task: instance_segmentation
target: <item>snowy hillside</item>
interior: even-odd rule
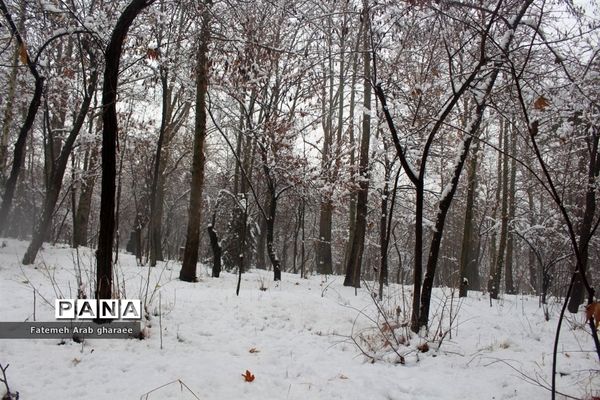
[[[431,335],[442,332],[428,342],[429,351],[423,352],[426,340],[414,335],[404,345],[396,346],[395,340],[403,341],[407,330],[401,326],[405,313],[403,297],[410,300],[410,289],[392,285],[381,307],[389,315],[387,322],[380,318],[370,293],[363,287],[355,296],[354,289],[342,287],[342,278],[314,276],[307,280],[285,273],[281,282],[273,283],[271,272],[255,270],[244,274],[239,298],[235,295],[236,275],[225,273],[218,279],[211,278],[204,267],[198,284],[178,282],[179,264],[161,264],[151,270],[148,294],[151,315],[145,340],[91,339],[81,344],[70,341],[59,346],[59,340],[0,339],[0,364],[11,364],[6,373],[12,391],[20,391],[20,399],[137,399],[146,394],[148,399],[437,399],[549,399],[549,392],[540,385],[549,385],[558,304],[550,305],[550,321],[546,321],[535,297],[507,296],[490,306],[488,296],[473,292],[464,302],[450,297],[451,289],[435,290]],[[8,240],[0,251],[0,320],[5,321],[33,320],[34,289],[36,293],[36,321],[54,321],[53,301],[57,296],[76,297],[77,284],[74,249],[46,247],[40,254],[36,268],[19,266],[27,243]],[[583,315],[569,316],[562,333],[557,377],[559,390],[577,399],[600,395],[600,379],[592,341],[582,328]],[[128,298],[145,298],[148,268],[136,266],[133,256],[119,255],[118,282]],[[92,252],[82,248],[78,256],[84,282],[89,282]],[[243,375],[248,370],[256,378],[248,383]],[[354,341],[368,354],[363,354]]]

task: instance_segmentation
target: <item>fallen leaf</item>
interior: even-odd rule
[[[417,349],[421,352],[424,353],[429,351],[429,347],[427,342],[424,342],[424,343],[418,346],[417,345]]]
[[[249,370],[246,370],[245,374],[242,374],[243,377],[246,382],[250,382],[254,381],[255,377]]]
[[[261,351],[257,349],[253,347],[253,349],[252,347],[249,351],[249,353],[257,353]]]
[[[340,374],[339,379],[345,379],[343,380],[349,379],[348,377],[342,374]]]
[[[74,366],[78,365],[81,361],[80,359],[76,358],[75,357],[72,361],[72,362]]]

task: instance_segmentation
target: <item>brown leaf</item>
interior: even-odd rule
[[[74,78],[75,74],[75,73],[72,68],[66,67],[65,67],[63,71],[63,75],[67,78],[71,78],[70,79]]]
[[[429,351],[429,347],[427,342],[424,342],[424,343],[418,346],[417,348],[420,352],[424,353]]]
[[[411,91],[411,95],[414,97],[418,97],[422,95],[423,93],[421,89],[420,88],[416,88]]]
[[[20,61],[24,64],[28,64],[29,58],[26,46],[24,42],[21,42],[19,46],[19,53]]]
[[[257,349],[253,347],[254,348],[252,348],[248,351],[251,353],[257,353],[261,351]]]
[[[541,96],[537,98],[534,103],[534,108],[542,111],[549,107],[550,103],[549,102],[544,96]]]
[[[154,48],[148,48],[147,51],[147,57],[152,60],[155,60],[159,58],[160,54],[159,50]]]
[[[381,329],[383,333],[388,332],[392,332],[399,328],[400,328],[400,324],[396,323],[389,323],[387,322],[383,324]]]
[[[600,324],[600,303],[598,302],[594,302],[586,306],[586,318],[590,321],[593,317],[595,324],[597,330]]]
[[[246,382],[250,382],[254,381],[255,377],[249,370],[246,370],[245,374],[242,374],[243,377]]]

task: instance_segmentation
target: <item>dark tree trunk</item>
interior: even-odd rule
[[[265,257],[266,251],[266,237],[267,223],[265,217],[260,217],[259,222],[260,233],[258,238],[256,252],[256,268],[261,269],[267,269],[267,262]]]
[[[538,269],[536,261],[536,254],[533,248],[528,248],[528,256],[529,278],[530,285],[533,289],[535,294],[539,296],[541,293],[540,287],[538,281],[538,277],[542,274],[543,265],[540,264]],[[527,193],[529,206],[529,222],[530,226],[534,226],[536,223],[533,192],[533,185],[530,184],[527,189]],[[532,174],[530,172],[529,177],[532,182],[533,179]]]
[[[445,189],[440,200],[439,209],[436,219],[435,228],[430,248],[425,277],[423,283],[423,287],[421,295],[419,317],[419,324],[417,328],[423,327],[427,327],[433,283],[434,279],[439,255],[439,251],[443,234],[446,215],[449,209],[458,184],[459,179],[473,138],[477,137],[482,120],[487,106],[486,102],[494,86],[500,70],[501,64],[496,64],[490,75],[485,82],[483,89],[484,96],[478,102],[475,112],[474,120],[472,122],[468,133],[463,141],[463,146],[457,164],[455,165],[449,188]],[[523,4],[518,13],[511,23],[512,29],[516,29],[520,21],[532,2],[532,0],[527,0]],[[508,47],[512,40],[512,35],[509,40],[504,43],[504,51],[508,51]],[[506,216],[506,207],[503,203],[503,215]],[[507,164],[504,165],[506,170]]]
[[[355,137],[354,132],[355,119],[354,121],[356,98],[356,83],[358,76],[359,58],[360,52],[359,52],[364,24],[361,24],[356,39],[353,51],[352,75],[350,95],[349,110],[348,140],[351,147],[349,161],[349,167],[352,172],[349,180],[351,185],[355,185],[354,172],[357,168],[356,163]],[[351,244],[354,240],[354,231],[356,215],[356,195],[355,191],[351,191],[349,198],[348,227],[349,233],[342,266],[345,267],[348,261],[349,255],[351,248]],[[336,273],[341,273],[341,271],[336,271]]]
[[[490,254],[488,259],[489,267],[489,274],[487,282],[487,291],[491,293],[493,282],[493,278],[495,274],[495,265],[498,253],[498,230],[495,222],[497,217],[499,207],[501,203],[502,190],[502,186],[501,182],[502,178],[502,164],[503,154],[499,151],[497,155],[496,168],[496,176],[497,184],[494,201],[494,207],[492,213],[492,219],[494,222],[494,226],[490,240]],[[498,147],[500,150],[503,146],[503,135],[500,133]],[[500,131],[502,131],[503,119],[500,119]]]
[[[91,209],[92,197],[96,179],[96,175],[94,171],[97,163],[98,149],[95,144],[94,144],[89,152],[89,156],[84,171],[86,176],[82,179],[81,186],[81,191],[75,216],[75,226],[73,238],[73,246],[75,247],[88,245],[88,230],[89,218]]]
[[[213,253],[213,258],[212,277],[218,278],[222,269],[221,258],[222,251],[217,233],[216,232],[214,226],[216,218],[216,209],[213,214],[212,220],[211,224],[208,225],[207,229],[210,241],[211,248]]]
[[[196,281],[196,270],[198,258],[201,212],[202,206],[202,193],[204,181],[204,170],[205,162],[204,145],[206,134],[206,100],[208,88],[208,44],[210,37],[210,13],[208,8],[212,1],[206,0],[202,16],[202,26],[196,64],[196,109],[193,162],[188,223],[186,241],[182,266],[180,273],[180,280],[191,282]]]
[[[161,164],[165,164],[162,160],[162,153],[163,145],[167,128],[167,124],[170,119],[171,109],[170,111],[171,93],[168,82],[168,70],[161,68],[160,73],[160,78],[162,90],[162,109],[161,122],[155,155],[153,175],[150,197],[150,204],[151,208],[149,229],[150,243],[150,258],[149,256],[150,266],[156,266],[156,261],[163,261],[162,248],[162,226],[163,196],[157,192],[162,189],[163,181]]]
[[[515,294],[516,290],[514,282],[513,271],[514,245],[514,234],[510,232],[512,223],[515,217],[515,208],[516,172],[516,152],[517,136],[512,123],[511,125],[511,137],[510,154],[512,157],[510,161],[510,166],[508,192],[508,206],[507,237],[505,272],[505,292],[508,294]]]
[[[316,271],[320,274],[332,274],[333,270],[331,241],[332,235],[332,218],[333,210],[331,186],[334,182],[332,144],[333,144],[333,134],[334,80],[332,45],[333,32],[332,25],[332,19],[330,15],[326,20],[327,21],[326,30],[328,51],[327,56],[328,66],[323,61],[322,68],[321,109],[323,136],[323,140],[321,170],[325,183],[329,186],[325,189],[320,202],[319,221],[319,235],[316,242]]]
[[[17,64],[19,60],[19,46],[15,46],[11,59],[11,63],[12,67],[9,75],[7,92],[5,100],[5,105],[4,114],[2,122],[2,133],[0,139],[0,178],[3,182],[6,177],[4,176],[5,170],[8,160],[8,147],[11,127],[14,116],[14,104],[16,97],[17,78],[18,68]],[[24,28],[24,17],[26,1],[20,2],[19,17],[19,25],[17,30],[22,31]]]
[[[41,101],[45,81],[44,77],[40,76],[35,65],[28,55],[26,55],[26,62],[29,70],[35,80],[34,94],[30,102],[24,122],[20,129],[13,153],[13,164],[6,184],[4,193],[0,207],[0,236],[7,228],[8,215],[11,209],[17,184],[18,178],[24,162],[27,138],[35,120]],[[10,14],[3,0],[0,0],[0,8],[9,26],[11,33],[16,39],[16,43],[18,47],[26,52],[27,50],[21,35],[14,23]]]
[[[103,111],[102,117],[103,125],[102,152],[101,151],[102,167],[101,202],[100,209],[100,228],[96,255],[97,261],[96,299],[110,299],[112,295],[112,251],[115,229],[115,206],[116,154],[116,143],[118,135],[118,123],[116,109],[119,66],[123,43],[130,27],[137,15],[147,6],[151,4],[152,0],[132,0],[120,16],[114,29],[105,53],[106,66],[105,66],[102,103]]]
[[[486,101],[493,88],[499,72],[499,67],[496,67],[491,74],[484,89],[485,94],[481,102],[477,104],[474,119],[471,123],[469,131],[463,141],[463,146],[458,161],[454,167],[453,174],[448,188],[445,189],[439,204],[439,210],[436,218],[436,222],[429,253],[421,297],[419,316],[419,327],[427,327],[433,283],[438,261],[440,247],[444,232],[445,220],[455,194],[465,161],[468,155],[472,140],[478,136],[480,126],[487,106]]]
[[[31,241],[23,258],[22,263],[26,265],[33,264],[39,250],[46,239],[50,229],[55,208],[62,186],[64,175],[69,158],[72,152],[75,141],[84,123],[97,83],[98,73],[94,65],[89,81],[79,112],[75,120],[72,128],[64,144],[57,161],[52,170],[51,178],[44,198],[42,215],[35,230]],[[92,65],[95,59],[91,58]]]
[[[483,106],[480,114],[477,118],[477,122],[473,124],[471,129],[463,143],[463,150],[459,157],[459,161],[454,168],[453,174],[450,184],[450,190],[444,193],[440,201],[438,215],[437,213],[435,228],[430,248],[421,296],[419,316],[419,328],[428,325],[428,320],[431,296],[439,254],[442,239],[444,230],[446,217],[453,199],[468,151],[473,137],[477,132],[483,112]]]
[[[274,276],[274,281],[281,281],[281,264],[276,252],[274,244],[274,237],[275,221],[277,205],[277,197],[275,193],[272,193],[270,199],[269,207],[268,212],[268,217],[266,221],[266,226],[267,252],[271,263],[273,268]]]
[[[392,215],[388,215],[389,180],[391,173],[391,167],[389,161],[386,161],[384,181],[384,185],[381,198],[380,232],[380,259],[379,282],[379,298],[383,299],[383,287],[388,284],[388,257],[389,235],[387,230],[388,228],[388,218],[392,218]],[[391,209],[389,212],[391,214]]]
[[[319,222],[319,235],[316,248],[317,262],[317,272],[320,274],[333,274],[333,268],[331,244],[332,221],[333,205],[329,199],[325,199],[321,203]]]
[[[596,196],[597,184],[600,173],[600,156],[598,151],[600,135],[596,128],[589,128],[594,130],[589,139],[589,145],[590,157],[588,172],[588,183],[585,198],[585,207],[579,230],[579,241],[578,245],[580,254],[580,261],[578,264],[570,300],[568,304],[568,310],[572,313],[577,313],[579,306],[583,303],[586,293],[586,288],[582,276],[587,270],[589,258],[589,244],[594,228],[594,217],[596,209]]]
[[[473,249],[474,242],[473,238],[474,232],[473,226],[474,222],[475,192],[476,192],[478,147],[479,142],[478,140],[468,167],[467,190],[463,231],[463,237],[461,249],[460,271],[459,292],[459,297],[466,297],[469,289],[478,289],[478,281],[476,286],[473,278],[478,275],[477,261]]]
[[[364,243],[366,231],[366,221],[368,209],[369,173],[370,120],[371,100],[371,83],[369,42],[370,22],[370,12],[367,6],[367,2],[363,1],[363,7],[364,7],[362,16],[364,25],[362,38],[363,54],[364,76],[363,86],[364,90],[363,107],[365,111],[363,112],[362,131],[359,165],[359,173],[361,178],[359,184],[360,189],[357,196],[356,211],[356,217],[353,238],[347,260],[344,286],[360,287],[362,257],[364,248]]]
[[[505,120],[501,134],[503,135],[504,147],[504,153],[502,165],[502,172],[501,185],[502,189],[501,212],[501,225],[500,236],[497,254],[493,271],[488,284],[491,299],[497,299],[500,292],[500,286],[502,274],[504,267],[506,247],[507,242],[508,218],[508,157],[507,157],[509,146],[508,142],[507,125]]]

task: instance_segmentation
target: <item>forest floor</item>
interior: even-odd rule
[[[214,280],[206,266],[199,269],[199,283],[179,282],[177,263],[161,263],[155,268],[138,267],[133,256],[121,253],[118,267],[119,285],[127,298],[144,298],[147,279],[150,275],[148,294],[150,321],[145,320],[147,339],[89,339],[82,343],[68,342],[61,346],[58,339],[0,339],[0,365],[11,364],[6,372],[11,390],[20,392],[20,399],[72,400],[79,399],[147,399],[424,399],[548,399],[552,363],[552,349],[560,304],[550,304],[548,322],[537,298],[529,296],[506,296],[490,305],[488,296],[476,291],[460,302],[449,289],[435,289],[429,338],[413,335],[404,345],[395,345],[406,337],[406,328],[401,327],[411,292],[408,286],[391,285],[379,306],[388,316],[387,323],[381,316],[371,293],[365,286],[357,291],[342,286],[343,276],[314,276],[302,280],[298,275],[284,274],[282,282],[273,282],[271,272],[256,269],[243,275],[239,297],[235,293],[237,275],[226,273]],[[84,283],[92,280],[93,251],[45,245],[35,267],[19,264],[28,243],[5,239],[0,250],[0,321],[32,321],[35,289],[36,293],[36,321],[54,321],[53,300],[59,296],[76,298],[78,257]],[[581,314],[567,316],[559,345],[557,382],[559,391],[581,400],[600,395],[599,365]],[[248,383],[242,375],[248,370],[256,377]],[[429,351],[419,351],[427,340]],[[89,296],[90,284],[84,286]]]

